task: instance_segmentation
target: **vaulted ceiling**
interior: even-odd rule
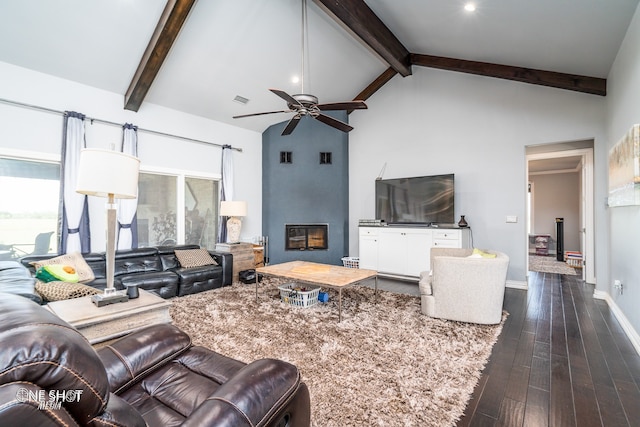
[[[257,131],[289,118],[286,113],[233,120],[234,115],[284,109],[283,101],[267,90],[274,87],[290,93],[299,93],[301,83],[292,83],[292,76],[301,74],[301,0],[113,0],[100,2],[81,0],[25,0],[0,2],[0,38],[0,60],[123,95],[123,108],[137,111],[152,103]],[[518,81],[605,96],[606,78],[639,0],[474,0],[476,12],[465,12],[463,0],[309,0],[304,91],[318,96],[321,103],[372,97],[390,78],[410,78],[416,67],[432,67]],[[245,106],[233,100],[236,96],[249,99]]]

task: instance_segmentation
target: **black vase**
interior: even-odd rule
[[[468,227],[468,224],[466,220],[465,219],[465,215],[461,215],[461,219],[459,220],[458,225],[459,227],[464,228]]]

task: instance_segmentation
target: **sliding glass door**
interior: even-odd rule
[[[29,254],[45,254],[57,251],[58,222],[60,199],[60,165],[56,162],[34,161],[12,158],[0,157],[0,260],[16,259]]]
[[[183,244],[195,244],[208,249],[214,249],[217,235],[218,205],[218,181],[213,179],[188,177],[181,175],[174,175],[155,173],[141,173],[139,181],[138,230],[139,245],[142,247],[149,246]]]

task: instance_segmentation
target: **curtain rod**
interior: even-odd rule
[[[236,151],[243,152],[242,148],[233,147],[229,145],[225,145],[191,138],[172,134],[139,127],[136,126],[138,131],[144,132],[156,135],[168,137],[182,140],[192,142],[204,144],[223,148],[223,147],[227,146]],[[60,115],[64,115],[66,111],[62,111],[36,105],[0,98],[0,102],[17,106]],[[121,127],[124,125],[122,124],[111,121],[85,116],[86,119],[92,122]]]

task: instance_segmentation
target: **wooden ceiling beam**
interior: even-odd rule
[[[371,83],[353,99],[354,101],[359,100],[365,101],[381,88],[399,72],[390,67],[386,70]],[[349,114],[356,110],[349,110],[348,113]]]
[[[547,71],[527,68],[512,66],[466,60],[419,54],[410,54],[411,63],[415,65],[446,70],[504,79],[574,91],[597,95],[606,96],[606,79]]]
[[[365,101],[370,97],[385,84],[394,76],[399,73],[391,67],[386,70],[354,98],[354,100],[361,100]]]
[[[322,9],[338,23],[360,39],[363,43],[375,52],[398,73],[405,77],[411,74],[410,53],[391,31],[378,17],[363,0],[314,0]]]
[[[138,111],[152,84],[181,29],[190,11],[196,0],[168,0],[164,10],[125,95],[125,103],[124,108],[128,110]]]

